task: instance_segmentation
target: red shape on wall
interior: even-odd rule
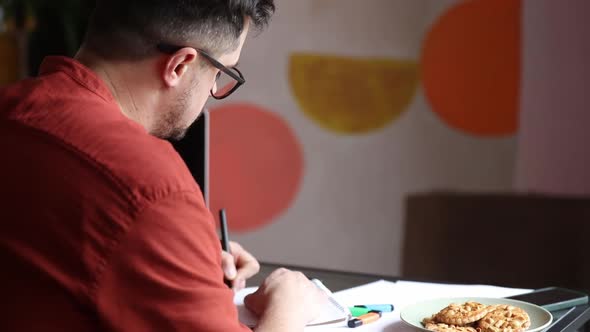
[[[461,2],[440,17],[426,37],[421,59],[422,69],[422,78],[427,98],[436,114],[451,127],[476,136],[499,136],[516,134],[518,126],[518,119],[521,65],[521,28],[522,4],[520,0],[474,0]]]
[[[301,147],[292,129],[278,114],[255,105],[244,103],[238,104],[227,104],[211,109],[210,194],[211,199],[210,206],[214,216],[222,207],[227,210],[229,228],[233,231],[244,232],[258,229],[272,222],[275,218],[288,209],[299,190],[303,171],[303,155]]]

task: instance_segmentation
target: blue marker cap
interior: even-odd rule
[[[391,304],[369,304],[365,305],[354,305],[354,307],[361,308],[365,308],[371,310],[379,311],[384,312],[391,312],[394,310],[394,306]]]

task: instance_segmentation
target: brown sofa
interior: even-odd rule
[[[548,286],[561,286],[590,292],[590,198],[574,198],[508,193],[487,194],[477,193],[432,192],[408,195],[406,202],[404,241],[402,257],[402,277],[411,279],[443,281],[457,283],[478,283],[527,288],[540,288]]]

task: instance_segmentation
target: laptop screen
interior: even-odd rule
[[[188,130],[185,137],[181,140],[171,142],[177,151],[183,159],[194,178],[200,187],[206,203],[209,207],[209,125],[210,117],[207,110],[203,110],[202,114],[199,117]]]

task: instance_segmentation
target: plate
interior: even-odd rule
[[[501,304],[509,304],[520,308],[526,311],[530,318],[532,324],[525,332],[530,332],[541,331],[550,325],[553,319],[550,312],[536,305],[526,302],[516,300],[501,298],[465,297],[461,298],[440,298],[416,303],[404,307],[400,314],[401,319],[407,324],[424,331],[429,331],[422,326],[421,322],[425,317],[429,317],[438,312],[450,304],[455,303],[461,304],[470,301],[477,302],[488,305]]]

